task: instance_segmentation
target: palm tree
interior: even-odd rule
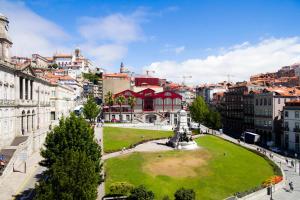
[[[123,95],[121,95],[116,98],[116,102],[120,107],[120,122],[122,119],[121,112],[121,108],[122,104],[124,104],[126,99],[125,98]]]
[[[105,96],[105,104],[109,106],[109,121],[111,121],[111,116],[110,118],[111,114],[111,106],[113,106],[114,102],[114,97],[111,91],[109,91]]]
[[[134,107],[136,104],[136,98],[134,96],[130,96],[128,99],[128,104],[130,105],[131,109],[131,122],[132,124],[133,111]]]

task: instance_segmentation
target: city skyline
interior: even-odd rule
[[[156,70],[155,76],[165,77],[171,80],[181,81],[181,75],[193,75],[192,79],[187,81],[191,84],[227,80],[227,74],[232,75],[231,79],[235,81],[248,80],[250,76],[259,72],[277,71],[279,67],[300,61],[299,27],[294,26],[300,16],[300,6],[298,1],[273,2],[249,1],[225,1],[212,2],[206,1],[165,1],[151,2],[143,1],[135,2],[119,1],[85,2],[67,1],[58,3],[57,1],[9,1],[1,0],[0,12],[9,17],[10,21],[10,33],[14,42],[12,55],[28,56],[32,53],[38,53],[44,56],[50,56],[57,52],[64,52],[71,53],[74,48],[79,47],[87,57],[97,65],[105,68],[109,71],[117,71],[122,60],[130,70],[144,74],[146,69]]]

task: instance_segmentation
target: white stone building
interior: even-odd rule
[[[6,164],[4,169],[0,170],[0,182],[5,175],[11,172],[17,167],[24,163],[32,153],[40,150],[45,140],[47,133],[51,127],[51,109],[50,100],[55,101],[55,111],[59,115],[67,115],[72,108],[72,102],[74,95],[74,90],[61,86],[55,85],[45,79],[38,77],[31,66],[31,63],[16,64],[10,63],[9,49],[12,43],[8,36],[8,19],[0,14],[0,42],[1,46],[0,57],[0,154],[4,156]],[[55,98],[50,97],[53,90],[55,91]]]
[[[51,106],[51,120],[58,120],[62,118],[60,117],[65,117],[69,115],[73,110],[75,106],[74,98],[75,99],[76,98],[76,94],[73,89],[68,87],[69,86],[65,86],[58,84],[53,84],[51,87],[51,94],[50,98]]]
[[[284,143],[283,147],[288,150],[300,153],[300,149],[299,145],[300,141],[300,101],[298,100],[294,100],[296,101],[291,101],[286,103],[283,110],[283,119],[284,139]]]

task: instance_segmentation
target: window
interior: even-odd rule
[[[264,104],[263,103],[263,99],[260,99],[260,105]]]
[[[278,104],[280,104],[280,98],[278,98]]]
[[[284,127],[286,128],[290,127],[289,126],[288,122],[284,122]]]
[[[267,100],[268,99],[264,98],[264,105],[267,105]]]
[[[288,111],[285,111],[285,117],[288,117]]]
[[[268,101],[268,105],[271,105],[271,98],[269,98]]]
[[[299,134],[295,134],[295,143],[299,143]]]
[[[270,119],[269,124],[270,127],[272,125],[272,121]]]
[[[299,118],[299,111],[295,111],[295,118]]]
[[[299,129],[299,122],[295,122],[295,128],[298,129]]]

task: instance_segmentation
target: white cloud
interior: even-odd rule
[[[63,46],[64,41],[68,40],[69,36],[64,32],[62,28],[58,26],[54,23],[38,15],[32,11],[22,2],[12,2],[4,0],[0,0],[0,12],[8,17],[10,21],[10,26],[9,33],[12,39],[13,43],[12,54],[17,55],[24,56],[28,56],[33,53],[39,53],[43,55],[52,55],[56,51],[67,51],[66,47]]]
[[[109,65],[117,60],[121,60],[126,54],[127,52],[127,48],[122,45],[112,44],[108,44],[104,45],[100,45],[96,46],[90,45],[83,45],[82,47],[83,51],[88,53],[90,55],[89,56],[93,57],[94,62],[98,65],[101,64],[101,66],[105,66]]]
[[[106,40],[116,43],[126,43],[136,41],[142,38],[142,31],[140,26],[136,19],[132,16],[128,16],[120,14],[113,14],[105,17],[93,18],[85,18],[82,20],[83,22],[79,28],[80,33],[86,40],[90,41],[101,40],[101,41]]]
[[[173,53],[178,54],[182,53],[185,49],[185,46],[172,47],[174,46],[167,44],[166,44],[164,48],[164,49],[161,50],[161,52],[166,53]]]
[[[86,53],[99,65],[105,66],[109,66],[121,61],[126,55],[128,50],[128,45],[133,42],[139,41],[145,39],[142,31],[141,24],[146,14],[146,10],[139,8],[129,15],[117,14],[112,14],[107,16],[94,18],[86,17],[82,18],[78,29],[80,34],[85,40],[81,45]]]
[[[263,40],[257,44],[251,45],[247,42],[224,49],[223,53],[219,55],[212,55],[205,58],[190,59],[180,62],[170,60],[164,61],[152,62],[148,67],[144,67],[145,71],[147,69],[154,70],[162,77],[166,77],[172,80],[181,81],[181,77],[184,75],[192,75],[191,83],[196,84],[207,82],[211,83],[226,80],[229,73],[234,76],[232,80],[238,81],[245,80],[249,80],[250,75],[251,75],[263,72],[270,72],[278,70],[280,66],[288,65],[300,61],[300,38],[296,37],[291,38],[272,38]]]

